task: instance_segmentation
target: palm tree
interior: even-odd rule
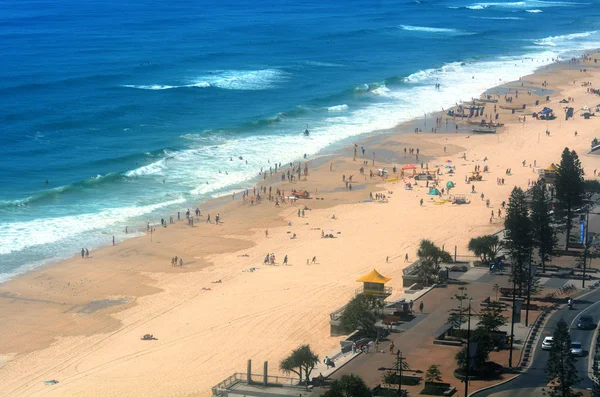
[[[298,374],[301,384],[304,377],[307,387],[310,380],[310,375],[315,366],[320,361],[318,356],[311,349],[309,345],[302,345],[297,348],[287,357],[282,360],[279,367],[281,371],[286,374],[293,373]]]

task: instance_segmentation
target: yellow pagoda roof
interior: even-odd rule
[[[555,164],[553,162],[552,164],[545,169],[545,170],[550,171],[557,171],[557,168]]]
[[[383,284],[392,279],[382,275],[374,269],[370,272],[370,273],[358,279],[357,282],[361,282],[378,283]]]

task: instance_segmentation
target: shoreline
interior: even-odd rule
[[[110,245],[111,234],[115,236],[120,243],[129,237],[123,233],[126,223],[119,225],[113,225],[112,230],[104,229],[93,229],[83,234],[78,234],[75,236],[92,235],[93,242],[82,242],[81,246],[96,250]],[[344,142],[361,142],[388,130],[393,130],[400,125],[409,124],[421,118],[411,113],[412,118],[388,129],[377,129],[355,135],[341,140],[315,154],[318,157],[322,155],[329,156],[334,155],[344,146]],[[40,266],[52,265],[64,260],[69,260],[76,256],[79,248],[77,247],[70,247],[73,249],[65,250],[61,250],[57,255],[57,259],[49,261],[46,259],[41,259],[33,261],[33,265],[25,264],[20,267],[2,275],[2,279],[6,278],[10,279],[23,273],[39,267],[41,262],[47,262]],[[523,58],[525,54],[515,56],[514,65],[521,64],[530,64],[524,68],[528,71],[531,67],[538,69],[546,66],[551,65],[549,52],[541,52],[535,56],[531,53],[531,58]],[[144,233],[147,217],[144,216],[129,225],[130,229],[138,234]],[[445,63],[443,64],[420,70],[409,75],[404,79],[411,79],[411,76],[418,75],[421,73],[437,73],[449,64]],[[514,75],[518,68],[512,68],[513,61],[496,59],[492,57],[483,62],[506,62],[506,66],[512,69],[510,75]],[[209,198],[205,201],[198,202],[203,205],[208,204],[215,200],[215,194],[211,193]],[[157,223],[163,214],[161,210],[153,210],[154,216]],[[233,183],[233,186],[238,185],[248,185],[255,179],[250,179],[240,183]],[[179,210],[179,204],[169,204],[166,208],[170,208],[171,211],[175,211],[175,205]],[[477,64],[474,60],[469,60],[462,63],[466,65]],[[127,171],[117,172],[125,174],[134,173],[137,169]],[[418,88],[422,84],[416,79],[414,88]],[[486,84],[490,82],[484,76],[481,76]],[[183,204],[192,205],[191,202],[187,202],[188,198],[182,199],[187,201]],[[36,258],[39,258],[39,253],[34,248]],[[432,113],[427,113],[427,115],[436,113],[440,110],[438,109]],[[18,263],[22,263],[19,258],[15,258]],[[482,93],[479,91],[474,95],[478,96]],[[146,164],[142,168],[153,165],[151,164]],[[473,91],[471,83],[469,91]],[[68,251],[72,251],[73,255],[69,255]],[[56,244],[63,245],[59,240]],[[483,91],[490,89],[486,86]],[[381,83],[385,87],[385,80]],[[103,176],[104,177],[112,174],[110,173]],[[563,50],[561,53],[568,53]],[[227,190],[220,189],[222,192]],[[473,73],[472,69],[469,73]],[[226,195],[229,193],[222,193]]]
[[[29,312],[39,310],[36,318],[29,318],[31,329],[35,329],[37,317],[56,320],[56,329],[40,330],[38,334],[18,335],[14,329],[4,330],[0,335],[4,336],[0,351],[0,355],[7,353],[10,357],[15,349],[17,357],[0,367],[0,379],[15,385],[14,392],[19,396],[37,385],[18,386],[19,379],[13,380],[7,376],[16,373],[17,361],[33,363],[52,359],[42,352],[75,344],[71,353],[78,357],[82,355],[83,344],[91,341],[92,345],[105,350],[94,360],[100,360],[96,366],[86,363],[84,358],[78,360],[75,369],[67,359],[52,368],[63,366],[61,372],[66,380],[65,384],[52,390],[65,395],[79,395],[75,392],[84,382],[87,375],[97,369],[110,372],[111,366],[101,362],[106,355],[115,357],[113,362],[117,365],[123,357],[142,357],[160,350],[153,346],[139,346],[136,340],[143,324],[154,322],[152,332],[159,337],[158,346],[162,345],[164,339],[165,349],[176,349],[170,355],[176,352],[189,356],[192,352],[174,344],[171,337],[175,335],[191,343],[193,338],[187,336],[186,325],[193,327],[197,335],[214,341],[216,346],[220,346],[227,341],[220,336],[210,335],[213,329],[229,330],[229,336],[239,335],[239,331],[229,329],[225,321],[239,323],[240,330],[250,323],[245,323],[244,316],[235,317],[243,312],[236,311],[237,297],[243,301],[249,301],[261,308],[251,315],[272,327],[277,323],[266,317],[276,314],[281,321],[287,322],[280,312],[289,311],[288,304],[307,295],[311,296],[310,310],[304,313],[305,317],[319,335],[328,324],[326,313],[343,301],[348,299],[355,288],[353,280],[363,272],[369,270],[374,266],[385,269],[382,273],[392,276],[394,286],[399,285],[401,269],[392,264],[406,252],[413,260],[416,242],[410,241],[430,235],[437,236],[436,242],[460,245],[463,250],[465,236],[497,229],[497,223],[487,224],[486,209],[476,203],[454,211],[459,214],[447,215],[448,207],[425,204],[429,211],[418,214],[434,224],[421,224],[416,214],[421,211],[416,203],[417,191],[405,191],[400,184],[383,183],[378,179],[366,179],[350,192],[340,186],[339,173],[355,170],[359,164],[352,161],[352,149],[348,147],[324,157],[323,164],[313,167],[311,160],[308,181],[291,185],[286,182],[285,189],[287,191],[297,185],[299,189],[310,186],[311,195],[317,188],[319,193],[326,196],[326,200],[301,202],[313,208],[305,218],[298,219],[294,212],[302,206],[283,205],[278,211],[267,202],[253,207],[239,205],[239,198],[232,202],[225,197],[213,200],[220,205],[210,213],[219,212],[225,215],[223,226],[207,225],[208,230],[201,224],[191,228],[181,223],[169,225],[167,233],[158,228],[151,245],[148,241],[149,235],[126,240],[115,247],[106,247],[92,252],[92,257],[83,261],[76,257],[32,271],[0,285],[0,296],[4,302],[0,302],[8,319],[29,317],[30,313],[24,314],[23,309]],[[390,130],[389,134],[377,132],[359,142],[378,153],[389,153],[397,158],[415,163],[413,157],[409,158],[400,151],[403,146],[418,145],[431,162],[442,162],[441,158],[451,157],[457,167],[468,168],[474,160],[481,164],[483,156],[490,156],[491,161],[502,161],[498,154],[485,136],[448,133],[409,133],[403,131],[409,124],[404,123]],[[277,346],[267,343],[267,349],[256,343],[258,336],[243,352],[237,347],[229,350],[237,353],[234,358],[240,362],[224,367],[220,361],[206,374],[211,380],[200,386],[199,394],[205,393],[218,372],[242,366],[245,358],[269,356],[293,346],[301,335],[314,335],[303,325],[294,322],[294,326],[284,325],[290,331],[287,338]],[[266,241],[271,239],[275,242],[267,244],[277,251],[277,261],[279,265],[286,249],[298,255],[311,256],[306,252],[309,248],[319,252],[317,258],[326,257],[325,265],[331,265],[332,269],[316,265],[324,279],[320,281],[313,276],[305,274],[304,260],[290,254],[292,267],[286,268],[281,266],[265,267],[256,261],[264,256]],[[367,188],[374,192],[393,191],[387,204],[374,203],[369,208],[366,203],[357,204],[365,198]],[[411,219],[407,223],[421,234],[417,236],[405,231],[397,231],[397,224],[387,219],[387,207],[392,208],[399,219]],[[315,226],[340,230],[340,237],[325,243],[316,236]],[[498,144],[513,140],[518,123],[506,122],[505,130],[497,133]],[[551,70],[539,71],[526,78],[538,80],[547,74],[554,74],[554,78],[560,80],[561,75],[574,71],[557,67],[558,72]],[[464,218],[469,211],[479,222],[470,219],[469,231],[455,230],[449,222],[465,222]],[[177,250],[185,251],[183,258],[186,264],[182,268],[168,266],[169,257],[175,256]],[[316,347],[324,349],[335,344],[339,338],[327,338],[326,341],[314,341]],[[524,184],[527,175],[537,179],[530,169],[515,171],[516,177]],[[155,314],[174,316],[176,321],[167,323],[156,320]],[[289,235],[292,231],[299,234],[298,247],[290,245]],[[282,338],[285,332],[273,334],[268,326],[260,330],[273,338]],[[39,365],[32,365],[31,371],[38,377],[46,374]],[[200,318],[207,324],[183,324],[189,318]],[[219,289],[228,291],[220,300],[211,297],[212,291],[217,293]],[[161,395],[161,386],[150,383],[152,395]],[[557,149],[556,153],[540,153],[546,157],[559,159],[561,149]],[[463,151],[469,152],[469,160],[463,162],[456,157]],[[194,302],[209,305],[201,310],[194,306],[183,308],[182,305],[190,305]],[[512,187],[512,183],[507,183],[497,195],[505,195]],[[355,263],[349,268],[338,263],[349,262],[363,261],[366,265]],[[97,395],[104,395],[110,388],[106,385],[98,389]],[[403,242],[394,248],[385,248],[393,246],[397,234]],[[580,134],[579,142],[594,132],[586,131]],[[190,393],[190,384],[186,383],[180,394]],[[309,280],[318,284],[309,288],[301,282]],[[115,347],[109,346],[112,337],[120,339]],[[251,267],[260,267],[259,272],[242,272]],[[286,270],[291,278],[281,279],[279,274]],[[374,168],[369,158],[369,169],[380,167],[378,156]],[[393,259],[391,264],[384,263],[385,253]],[[339,219],[333,223],[330,218],[334,210]],[[530,121],[522,130],[528,130],[537,121]],[[328,171],[328,161],[334,164],[335,172]],[[304,329],[304,334],[299,334],[293,330],[299,326]],[[194,346],[195,352],[205,352],[202,346]],[[374,252],[381,253],[375,262],[371,256]],[[262,238],[265,229],[269,230],[269,239]],[[463,187],[461,178],[456,174],[455,181]],[[27,338],[35,338],[36,343],[25,343]],[[185,311],[187,315],[177,316],[176,311]],[[555,92],[551,98],[553,103],[558,100]],[[164,252],[162,246],[168,246],[172,251]],[[260,276],[260,280],[252,282],[252,276]],[[220,373],[219,378],[225,378],[230,373]],[[379,238],[374,242],[369,241],[376,234]],[[593,67],[593,74],[598,75],[598,69]],[[441,151],[444,145],[448,147],[446,152]],[[574,106],[579,106],[582,102],[578,100]],[[579,152],[581,159],[587,154]],[[385,163],[385,167],[392,167],[391,163]],[[212,284],[220,279],[224,283]],[[111,305],[121,299],[123,303]],[[515,145],[519,146],[519,140],[517,136]],[[438,226],[441,218],[445,223]],[[21,349],[26,344],[30,349]],[[91,368],[80,370],[80,366]],[[146,395],[150,392],[139,390]],[[278,181],[270,181],[273,186]],[[292,226],[286,226],[288,222],[292,222]],[[148,369],[155,368],[150,363]],[[141,379],[145,374],[137,374]],[[93,379],[87,381],[95,385]],[[571,88],[565,85],[564,91]],[[510,86],[516,82],[504,84]],[[345,242],[347,233],[349,242]],[[241,257],[241,253],[250,257]],[[44,374],[37,374],[38,369]],[[266,288],[257,290],[258,286]],[[537,166],[548,166],[542,163]],[[171,363],[174,368],[179,366]],[[85,269],[80,266],[86,264]],[[230,314],[227,310],[235,312]]]

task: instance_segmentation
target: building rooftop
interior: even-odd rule
[[[274,386],[269,385],[265,387],[261,384],[249,384],[242,382],[238,382],[227,389],[227,396],[234,397],[279,397],[277,396],[286,397],[304,397],[313,396],[314,394],[312,390],[308,390],[304,387],[293,386],[291,387]]]
[[[392,279],[382,275],[374,269],[370,272],[370,273],[358,279],[357,282],[374,283],[378,283],[383,284]]]

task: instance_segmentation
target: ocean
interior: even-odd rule
[[[248,187],[260,169],[334,151],[354,136],[369,134],[474,97],[489,88],[530,73],[558,57],[565,58],[600,46],[599,1],[552,1],[474,2],[467,0],[315,0],[197,1],[159,2],[146,0],[100,1],[3,0],[0,4],[0,93],[2,100],[0,113],[0,282],[30,269],[77,254],[84,247],[91,249],[143,233],[145,225],[212,198]],[[311,137],[302,137],[307,127]]]

